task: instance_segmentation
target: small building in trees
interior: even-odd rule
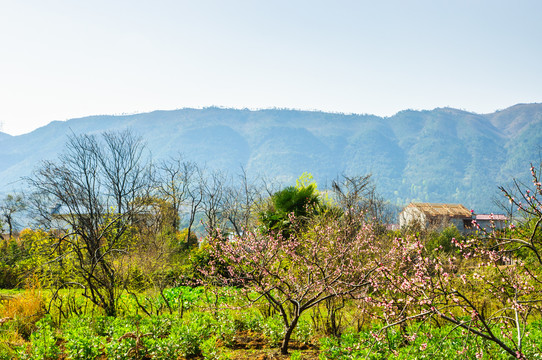
[[[403,209],[399,215],[400,227],[403,228],[410,226],[418,226],[422,229],[431,228],[438,228],[447,226],[451,224],[455,225],[457,229],[463,232],[469,232],[473,226],[472,221],[474,218],[473,213],[461,204],[446,204],[424,203],[411,203]]]
[[[487,231],[491,231],[492,229],[499,230],[504,229],[508,220],[506,216],[502,214],[476,214],[475,217],[476,222],[481,229],[485,229]]]

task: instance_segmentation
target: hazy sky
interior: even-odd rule
[[[0,0],[0,130],[12,134],[22,134],[52,121],[97,114],[116,114],[188,107],[218,106],[255,109],[273,107],[390,115],[404,109],[430,109],[447,106],[483,113],[492,112],[520,102],[542,102],[542,1],[456,0],[398,1],[321,1],[271,0],[107,1]]]

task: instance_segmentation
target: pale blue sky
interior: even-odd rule
[[[476,1],[406,1],[340,1],[252,0],[134,1],[96,0],[90,1],[0,0],[0,130],[12,134],[22,134],[52,121],[97,114],[116,114],[188,107],[218,106],[253,109],[274,107],[374,114],[388,116],[404,109],[427,109],[450,106],[480,113],[492,112],[520,102],[542,102],[542,1]]]

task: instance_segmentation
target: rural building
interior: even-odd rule
[[[451,224],[455,225],[457,229],[464,233],[478,230],[472,223],[473,219],[483,229],[490,232],[493,227],[497,230],[503,229],[506,225],[507,219],[505,215],[501,214],[474,214],[461,204],[444,204],[422,203],[411,203],[399,214],[400,226],[401,228],[418,224],[423,230],[430,227],[439,228],[444,227]]]
[[[508,220],[505,215],[501,214],[477,214],[475,217],[476,223],[481,227],[479,228],[484,229],[490,232],[493,227],[497,230],[504,229]]]
[[[423,203],[411,203],[403,209],[399,215],[400,227],[402,228],[418,224],[423,229],[431,227],[442,227],[451,224],[455,225],[460,232],[469,232],[472,228],[473,213],[461,204],[445,204]]]

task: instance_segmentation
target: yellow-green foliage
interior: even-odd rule
[[[297,179],[296,180],[296,185],[295,187],[299,190],[304,189],[302,188],[313,187],[315,191],[317,189],[317,185],[313,178],[312,174],[308,173],[309,172],[305,172]]]
[[[50,236],[44,231],[39,229],[35,230],[29,229],[25,229],[21,231],[19,236],[22,241],[29,247],[29,261],[32,266],[37,266],[43,263],[47,258],[45,250],[49,248],[51,243]]]
[[[116,249],[121,249],[130,250],[137,246],[140,241],[138,232],[135,226],[127,225],[123,219],[119,219],[119,215],[112,210],[111,212],[104,215],[104,219],[101,223],[101,228],[103,236],[100,240],[102,247],[112,246]]]
[[[175,243],[171,244],[173,248],[175,248],[188,249],[197,245],[198,243],[198,239],[195,233],[192,231],[190,235],[190,238],[188,238],[188,228],[186,228],[176,233],[174,239]]]
[[[15,288],[20,286],[21,282],[26,278],[32,267],[29,252],[29,244],[25,242],[20,238],[9,238],[11,239],[4,240],[0,239],[0,288]]]
[[[47,287],[60,281],[65,281],[74,280],[74,261],[73,257],[69,256],[72,252],[73,242],[76,241],[73,235],[61,241],[59,240],[65,233],[60,230],[51,230],[49,233],[39,229],[38,230],[24,229],[20,235],[21,239],[29,246],[29,257],[27,261],[27,266],[39,279],[42,284]],[[52,261],[54,259],[59,261]]]

